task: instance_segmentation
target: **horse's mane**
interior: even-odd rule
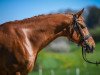
[[[52,14],[45,14],[47,15],[43,14],[42,15],[34,16],[33,17],[20,20],[11,21],[1,24],[0,25],[13,24],[21,23],[19,24],[23,23],[22,24],[29,22],[31,22],[35,21],[35,22],[40,20],[44,18],[45,16],[45,18],[49,18]],[[57,15],[56,13],[55,15]]]
[[[36,16],[33,16],[33,17],[20,20],[11,21],[1,24],[0,25],[0,26],[4,25],[13,24],[22,24],[34,22],[37,22],[43,19],[46,19],[52,17],[52,15],[56,15],[55,16],[60,14],[62,13],[57,13],[55,14],[44,14]],[[68,15],[73,14],[71,13],[65,13]]]

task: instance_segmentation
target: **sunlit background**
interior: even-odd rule
[[[94,38],[96,43],[96,49],[94,53],[95,54],[89,54],[88,57],[91,60],[100,60],[100,24],[100,0],[0,0],[0,24],[11,21],[25,19],[23,18],[28,18],[33,16],[37,16],[41,14],[47,14],[52,13],[50,14],[57,13],[61,13],[70,12],[75,13],[83,8],[85,8],[84,14],[83,15],[85,19],[85,21],[90,32]],[[69,41],[68,39],[62,37],[55,40],[55,41],[51,43],[39,53],[34,71],[33,71],[28,75],[99,75],[100,73],[100,66],[97,66],[86,63],[82,58],[81,53],[81,47],[77,47],[77,45]]]

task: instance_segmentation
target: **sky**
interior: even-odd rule
[[[100,0],[0,0],[0,24],[10,21],[19,20],[26,18],[27,18],[37,15],[43,14],[47,14],[51,12],[55,12],[60,10],[61,9],[67,9],[71,8],[69,9],[79,10],[83,8],[86,8],[88,6],[95,6],[100,7]]]

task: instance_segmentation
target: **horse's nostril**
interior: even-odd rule
[[[93,53],[93,50],[96,48],[93,46],[87,45],[86,48],[87,53]]]
[[[93,46],[90,47],[90,52],[94,52],[92,51],[96,48]]]

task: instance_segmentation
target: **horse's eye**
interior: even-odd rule
[[[80,26],[82,29],[86,28],[86,27],[85,23],[81,20],[77,20],[77,22]]]
[[[85,24],[80,24],[79,22],[79,26],[80,25],[83,30],[86,26]]]
[[[83,30],[86,26],[85,25],[81,25],[81,27]]]

